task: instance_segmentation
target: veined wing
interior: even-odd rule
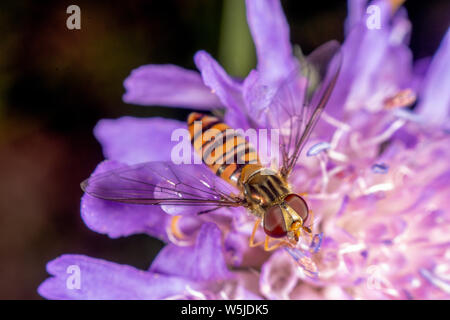
[[[146,205],[172,205],[208,207],[228,207],[241,206],[245,201],[236,195],[236,189],[216,176],[203,165],[195,164],[174,164],[170,162],[148,162],[135,165],[126,165],[119,168],[93,175],[81,183],[81,188],[88,194],[97,198],[124,203]]]
[[[296,163],[304,145],[309,137],[329,99],[336,83],[340,69],[341,61],[340,44],[336,41],[330,41],[319,47],[301,62],[301,68],[294,70],[279,87],[270,105],[266,114],[269,126],[280,130],[280,139],[282,162],[281,174],[285,177],[289,175]]]

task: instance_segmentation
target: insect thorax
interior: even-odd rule
[[[245,171],[243,172],[242,187],[245,198],[246,199],[250,210],[257,216],[262,216],[267,209],[282,201],[287,194],[291,193],[288,185],[278,173],[270,169],[260,167],[259,169],[255,170],[249,175],[245,176]]]

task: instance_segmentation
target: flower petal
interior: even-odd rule
[[[258,62],[257,68],[265,82],[271,83],[277,82],[289,74],[297,66],[297,62],[292,53],[292,49],[289,37],[289,27],[285,18],[281,4],[279,0],[247,0],[246,3],[248,24],[256,47]]]
[[[227,260],[230,262],[228,263],[235,267],[239,267],[242,263],[244,257],[244,253],[248,248],[248,241],[246,237],[236,231],[231,232],[227,233],[224,243]]]
[[[414,92],[420,92],[422,87],[423,87],[424,79],[428,71],[432,58],[428,56],[414,61],[413,72],[411,82],[409,86],[413,91]]]
[[[268,128],[269,126],[264,116],[264,112],[268,110],[268,108],[274,97],[277,92],[277,85],[270,85],[266,84],[260,73],[253,69],[245,80],[243,86],[243,94],[247,107],[248,113],[251,114],[251,118],[253,127],[257,127]]]
[[[123,97],[124,102],[142,105],[155,105],[179,107],[203,109],[208,110],[221,105],[218,100],[203,83],[199,74],[195,71],[189,70],[173,65],[144,65],[132,71],[130,75],[124,82],[126,92]]]
[[[129,164],[133,164],[151,161],[170,161],[172,149],[180,142],[172,141],[171,137],[175,130],[180,129],[187,129],[187,124],[181,121],[161,118],[150,118],[146,119],[142,118],[123,117],[115,120],[111,119],[104,119],[99,121],[94,130],[94,134],[102,146],[104,155],[107,159],[114,160]],[[189,140],[188,135],[185,139]]]
[[[227,268],[225,261],[221,239],[222,235],[220,229],[213,223],[208,222],[203,224],[199,232],[195,245],[188,247],[182,247],[170,244],[163,248],[153,262],[149,271],[170,275],[174,275],[191,279],[197,281],[216,281],[230,277],[230,273]]]
[[[215,59],[210,56],[206,51],[200,51],[195,54],[194,59],[196,66],[200,70],[204,83],[215,93],[222,103],[225,106],[236,111],[240,110],[243,104],[241,94],[241,84],[232,79],[218,63]]]
[[[441,43],[439,48],[430,64],[426,77],[424,81],[419,104],[416,110],[421,115],[429,122],[438,125],[448,121],[450,108],[450,28],[449,28]]]
[[[81,214],[82,218],[86,224],[91,230],[108,235],[113,238],[139,233],[145,233],[163,240],[167,241],[167,234],[165,230],[166,225],[170,217],[162,210],[160,206],[154,206],[126,204],[95,198],[87,194],[84,194],[81,201]],[[120,163],[113,161],[104,161],[98,165],[93,174],[97,174],[103,172],[121,167]]]
[[[47,270],[53,277],[47,279],[38,287],[38,293],[42,296],[48,299],[108,299],[112,300],[119,299],[162,299],[177,295],[184,293],[187,287],[194,287],[195,285],[188,280],[177,277],[161,275],[146,271],[136,269],[130,266],[118,264],[81,255],[71,255],[67,254],[59,257],[47,264]],[[75,277],[79,276],[79,281],[77,285]]]
[[[367,1],[368,0],[348,0],[347,2],[348,10],[348,14],[345,23],[345,34],[347,35],[353,27],[359,23],[362,19],[364,15],[366,7]]]
[[[344,111],[352,112],[364,108],[373,112],[379,111],[384,105],[385,99],[394,95],[410,83],[412,71],[412,55],[406,44],[411,25],[402,7],[394,16],[389,1],[376,1],[374,5],[380,7],[380,29],[369,29],[366,24],[367,16],[362,16],[362,20],[356,23],[347,36],[342,46],[342,66],[339,78],[326,110],[327,113],[337,118],[341,118]]]

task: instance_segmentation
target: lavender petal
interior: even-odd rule
[[[187,70],[174,65],[144,65],[132,71],[129,77],[125,80],[124,84],[126,91],[122,99],[127,103],[131,103],[141,105],[156,105],[176,107],[193,108],[208,110],[221,105],[216,96],[212,94],[208,88],[204,85],[200,76],[197,72],[191,70]]]
[[[167,235],[165,227],[171,217],[158,206],[136,205],[119,203],[95,198],[87,194],[84,194],[81,201],[81,216],[86,225],[92,230],[101,233],[106,234],[112,238],[115,238],[140,233],[145,233],[163,240],[167,241]],[[98,165],[93,174],[96,174],[118,168],[124,165],[114,161],[104,161]]]
[[[220,100],[224,106],[235,112],[241,112],[243,105],[241,90],[241,84],[231,78],[219,64],[205,51],[200,51],[195,54],[194,59],[197,67],[200,71],[204,82]]]
[[[190,281],[182,278],[171,276],[162,275],[146,271],[136,269],[132,267],[105,261],[80,255],[63,255],[47,264],[47,271],[53,276],[46,280],[39,286],[38,291],[40,295],[48,299],[73,299],[77,300],[86,299],[114,300],[119,299],[162,299],[181,294],[185,292],[187,287],[195,287],[196,285]],[[73,278],[79,275],[79,283],[71,282]]]
[[[450,28],[449,28],[441,43],[439,48],[432,60],[423,84],[423,88],[420,97],[420,102],[416,109],[418,114],[425,118],[427,122],[434,124],[441,125],[449,121],[450,111]]]
[[[228,270],[225,261],[221,239],[221,230],[213,223],[203,223],[196,240],[195,245],[188,247],[182,247],[170,244],[163,248],[153,262],[150,268],[150,272],[155,272],[163,274],[179,276],[197,281],[216,281],[229,278],[231,274]]]
[[[280,1],[276,0],[260,0],[256,1],[248,0],[246,2],[248,24],[256,47],[258,62],[257,68],[260,73],[263,80],[268,83],[276,83],[281,80],[297,67],[297,62],[292,53],[292,48],[289,36],[289,28]]]
[[[170,161],[173,148],[180,142],[171,140],[173,132],[178,129],[187,128],[186,123],[175,120],[160,118],[150,118],[146,119],[129,117],[123,117],[115,120],[109,119],[104,119],[99,121],[94,130],[94,134],[103,147],[103,153],[107,159],[114,160],[129,164],[133,164],[151,161]]]

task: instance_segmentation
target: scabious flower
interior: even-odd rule
[[[305,150],[291,177],[294,191],[308,193],[308,201],[316,216],[315,229],[323,233],[320,250],[312,255],[302,255],[301,251],[288,251],[282,248],[272,253],[247,247],[254,220],[243,208],[224,209],[206,215],[185,214],[177,222],[176,235],[171,227],[173,216],[160,207],[113,203],[84,195],[81,204],[81,216],[89,228],[114,238],[142,232],[168,242],[147,271],[79,255],[64,255],[48,263],[47,268],[52,277],[43,282],[38,290],[42,296],[51,299],[409,299],[450,299],[450,151],[449,120],[450,98],[450,30],[429,65],[413,66],[411,53],[407,47],[411,26],[405,9],[396,7],[395,2],[381,0],[370,3],[380,9],[380,28],[369,29],[366,24],[366,1],[349,1],[349,15],[345,23],[346,39],[342,46],[343,64],[338,83],[325,112]],[[124,100],[133,104],[174,106],[210,110],[218,107],[227,109],[225,121],[235,128],[261,127],[265,124],[256,115],[265,108],[270,108],[270,95],[299,63],[292,53],[287,23],[278,0],[247,0],[247,19],[255,44],[258,60],[257,68],[241,81],[230,77],[208,53],[200,51],[194,57],[199,73],[171,65],[147,65],[134,70],[126,80]],[[142,119],[125,117],[115,120],[100,120],[94,131],[108,160],[98,166],[94,174],[120,166],[148,161],[169,161],[172,148],[171,132],[186,125],[179,121],[158,118]],[[419,99],[414,111],[392,105],[396,95],[408,90]],[[80,287],[67,286],[69,265],[79,267]],[[201,164],[198,170],[210,170]]]

